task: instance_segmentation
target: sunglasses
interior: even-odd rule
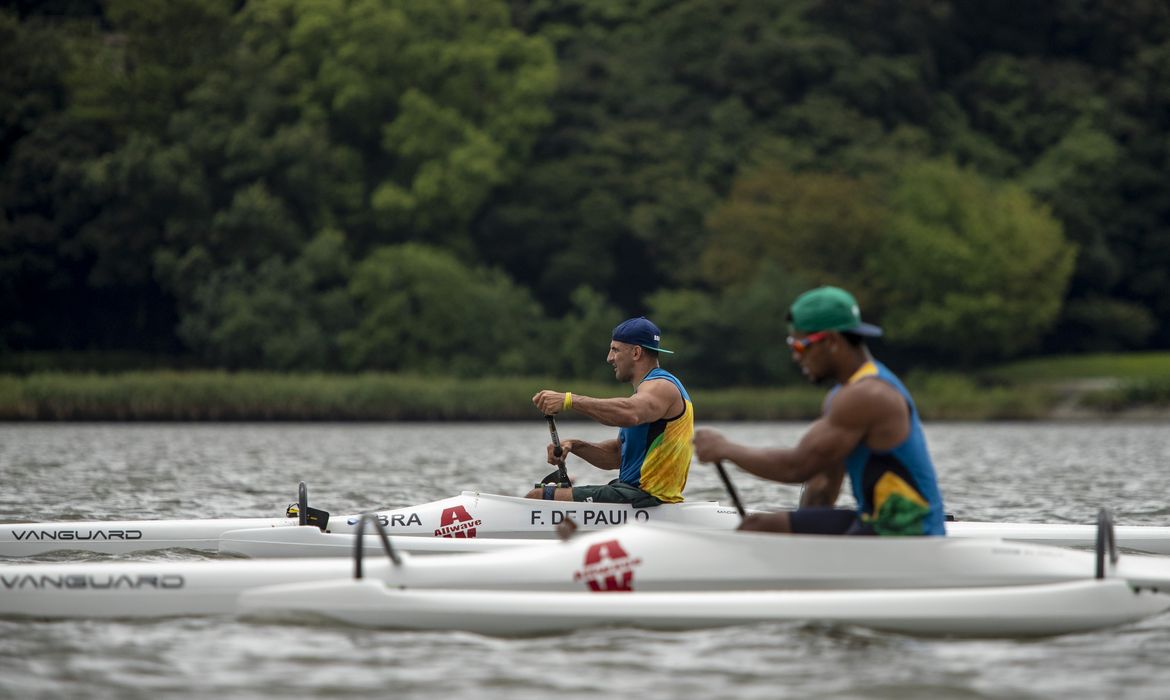
[[[794,338],[791,336],[787,336],[787,343],[791,350],[800,356],[811,346],[827,337],[830,332],[822,331],[810,334],[802,338]]]

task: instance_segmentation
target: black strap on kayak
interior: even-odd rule
[[[363,513],[360,518],[355,534],[355,548],[354,553],[355,569],[354,578],[359,579],[363,578],[364,528],[367,521],[373,522],[382,544],[384,550],[392,562],[399,567],[402,563],[401,558],[393,548],[386,530],[384,526],[376,513]]]
[[[1116,565],[1119,558],[1117,550],[1113,518],[1108,508],[1101,508],[1098,514],[1096,542],[1095,550],[1096,558],[1096,579],[1103,579],[1105,575],[1105,559],[1107,554],[1111,565]]]
[[[307,484],[301,480],[298,490],[298,502],[289,506],[286,511],[287,517],[297,517],[299,526],[312,525],[318,527],[322,532],[326,531],[330,515],[328,512],[308,506]]]

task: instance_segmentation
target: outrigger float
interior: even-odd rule
[[[297,557],[348,556],[361,513],[336,517],[308,505],[307,488],[301,483],[296,506],[290,506],[286,517],[176,520],[72,521],[0,524],[0,557],[25,557],[65,550],[120,554],[166,549],[184,549],[202,552],[224,552],[253,557]],[[741,520],[736,508],[712,501],[688,502],[639,509],[623,504],[557,502],[465,491],[456,496],[411,507],[379,511],[373,514],[390,535],[398,538],[400,549],[415,553],[483,552],[555,539],[555,526],[569,519],[585,532],[634,523],[669,523],[707,530],[733,530]],[[1097,530],[1093,525],[961,522],[947,522],[949,537],[997,538],[1030,543],[1093,548]],[[1116,526],[1117,545],[1131,551],[1170,555],[1170,526]],[[380,545],[371,538],[366,547],[377,549]]]
[[[1138,620],[1170,610],[1170,596],[1141,582],[1168,581],[1167,559],[1150,559],[1143,575],[1134,565],[1128,579],[1120,570],[1111,517],[1103,510],[1098,518],[1094,577],[1051,583],[1042,580],[1056,573],[1056,558],[1043,565],[1033,558],[1060,552],[1085,557],[1089,554],[1043,546],[1023,545],[998,551],[977,549],[980,540],[955,541],[969,551],[939,545],[946,540],[934,538],[875,539],[802,536],[779,537],[758,533],[706,533],[705,546],[688,550],[688,568],[736,564],[718,560],[720,553],[736,558],[754,554],[741,548],[776,543],[789,555],[775,573],[794,588],[773,585],[767,589],[648,590],[634,586],[635,573],[645,562],[639,550],[611,537],[640,526],[628,526],[589,536],[582,568],[573,577],[585,580],[590,591],[414,589],[363,575],[363,548],[356,545],[354,579],[259,587],[240,594],[236,614],[248,619],[317,623],[321,620],[364,627],[413,630],[457,630],[496,635],[547,634],[614,625],[675,630],[773,622],[807,622],[860,626],[901,633],[943,636],[1041,636],[1088,631]],[[1020,565],[1017,581],[1006,585],[987,582]],[[783,568],[799,559],[805,578],[785,579]],[[381,529],[382,545],[396,566],[404,565]],[[815,552],[826,554],[829,563],[809,561],[798,556]],[[852,564],[865,570],[852,579],[840,578]],[[941,567],[917,566],[937,555]],[[947,571],[964,558],[966,573]],[[627,595],[601,597],[598,592],[623,592]],[[997,556],[1020,557],[1010,564]],[[905,577],[924,575],[913,584]],[[902,564],[911,565],[900,574],[895,573]],[[654,549],[672,544],[661,540]],[[702,562],[710,554],[717,560]]]
[[[462,629],[497,634],[552,632],[588,625],[631,624],[652,627],[696,627],[794,619],[857,624],[907,632],[964,635],[1045,635],[1122,624],[1170,609],[1170,558],[1116,554],[1108,523],[1098,528],[1096,552],[975,538],[845,538],[694,529],[672,524],[628,524],[543,545],[456,556],[416,557],[396,551],[394,544],[412,538],[389,538],[375,515],[358,519],[374,525],[388,557],[365,563],[363,548],[355,546],[353,565],[347,559],[231,560],[17,564],[0,565],[0,615],[45,618],[147,618],[240,613],[250,617],[289,619],[323,618],[343,623],[414,629]]]

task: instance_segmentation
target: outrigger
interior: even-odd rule
[[[975,538],[852,538],[821,536],[778,536],[762,533],[695,529],[674,524],[627,524],[542,545],[458,556],[415,557],[397,551],[394,544],[412,539],[390,537],[373,514],[359,519],[359,528],[372,523],[388,556],[367,563],[355,537],[353,566],[348,559],[107,561],[0,565],[0,615],[42,618],[150,618],[192,615],[306,616],[385,627],[463,629],[493,633],[544,632],[595,624],[634,624],[653,627],[703,626],[786,619],[852,623],[911,632],[968,635],[1054,634],[1128,622],[1170,609],[1170,558],[1117,555],[1107,519],[1098,528],[1096,552]],[[634,593],[629,599],[647,604],[642,614],[633,614],[637,604],[601,593]],[[518,602],[526,595],[554,606],[544,611]],[[510,619],[509,611],[531,617],[527,624]],[[875,619],[874,604],[886,605],[884,619]]]

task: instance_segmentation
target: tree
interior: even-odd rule
[[[804,274],[791,272],[771,261],[764,260],[752,276],[738,284],[715,293],[694,289],[661,290],[649,298],[652,316],[670,339],[670,349],[678,349],[678,354],[670,358],[670,365],[693,386],[763,386],[793,383],[801,377],[790,361],[790,354],[785,341],[788,331],[785,319],[790,304],[800,293],[815,285]]]
[[[997,183],[947,161],[929,161],[903,169],[890,194],[890,218],[877,245],[871,250],[866,263],[867,276],[875,283],[874,296],[890,343],[920,351],[935,359],[966,364],[1009,358],[1036,347],[1045,331],[1056,321],[1075,259],[1075,248],[1064,239],[1060,223],[1018,185]]]
[[[354,325],[354,311],[346,288],[351,266],[341,233],[327,230],[315,237],[296,259],[288,263],[279,258],[271,258],[250,271],[241,263],[215,269],[193,288],[191,306],[183,318],[179,332],[186,343],[209,362],[228,369],[262,367],[274,370],[308,370],[341,367],[338,335]]]
[[[357,316],[357,322],[339,337],[346,365],[351,368],[394,370],[473,375],[484,373],[539,373],[551,368],[546,356],[555,358],[539,308],[526,291],[515,286],[504,274],[491,269],[467,267],[448,251],[413,243],[378,248],[356,266],[348,288]]]
[[[708,222],[713,234],[703,255],[702,262],[706,280],[720,289],[751,283],[766,264],[784,270],[803,272],[823,282],[859,288],[870,286],[863,273],[869,253],[882,232],[886,211],[880,201],[882,192],[873,179],[858,178],[838,173],[794,172],[777,163],[767,163],[743,173],[735,182],[727,199],[714,210]]]

